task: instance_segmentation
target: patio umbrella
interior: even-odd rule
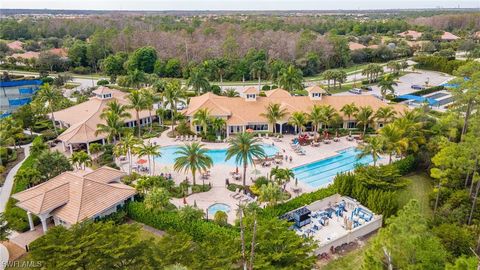
[[[254,176],[261,174],[261,171],[255,168],[256,169],[252,170],[251,174],[256,175]]]
[[[298,178],[295,178],[295,186],[298,186]]]
[[[250,129],[246,129],[247,134],[248,133],[252,133],[253,131],[253,129],[249,128]]]
[[[143,159],[139,159],[138,161],[137,159],[137,164],[142,165],[147,163],[147,160]]]

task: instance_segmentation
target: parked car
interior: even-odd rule
[[[361,95],[362,91],[361,89],[357,88],[352,88],[354,89],[350,89],[349,92],[354,94]]]
[[[371,86],[363,86],[360,88],[364,91],[373,91],[373,90]]]
[[[423,90],[426,88],[424,86],[418,85],[412,85],[411,88],[415,90]]]

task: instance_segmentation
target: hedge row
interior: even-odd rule
[[[233,237],[238,233],[234,228],[220,226],[212,222],[201,220],[191,222],[187,222],[180,217],[178,212],[174,211],[153,211],[148,209],[147,210],[143,202],[131,202],[126,206],[126,210],[129,217],[135,220],[160,230],[169,231],[169,230],[178,231],[182,231],[190,235],[195,240],[200,240],[200,241],[213,234],[219,235],[223,235],[227,237]]]
[[[262,215],[266,217],[278,217],[288,212],[303,206],[308,205],[318,200],[320,200],[335,194],[336,192],[335,188],[331,185],[329,186],[310,193],[306,193],[284,203],[269,207],[267,207],[262,211]]]

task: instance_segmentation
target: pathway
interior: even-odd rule
[[[21,146],[24,150],[25,155],[24,159],[13,167],[8,174],[6,178],[3,186],[0,191],[0,213],[3,213],[10,196],[13,186],[14,181],[14,177],[23,163],[29,155],[30,153],[30,148],[31,144]]]

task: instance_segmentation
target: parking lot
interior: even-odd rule
[[[418,91],[411,88],[412,85],[419,85],[427,87],[425,86],[428,81],[428,87],[437,86],[447,82],[453,78],[452,76],[443,73],[431,71],[422,70],[418,70],[407,74],[401,77],[397,80],[398,85],[394,87],[395,91],[397,95],[401,95],[408,94],[413,92]],[[380,88],[377,86],[372,86],[372,91],[363,91],[362,94],[365,95],[376,95],[381,96],[380,92]],[[355,95],[355,94],[348,92],[343,92],[335,95]]]

